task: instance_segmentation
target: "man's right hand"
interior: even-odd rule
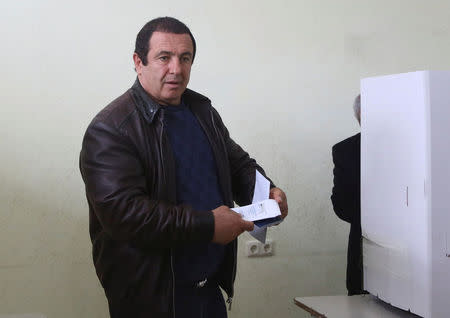
[[[220,206],[212,211],[214,215],[215,223],[215,229],[213,238],[213,242],[221,244],[226,244],[232,241],[244,231],[252,231],[254,226],[253,222],[243,220],[241,215],[233,211],[227,206]]]

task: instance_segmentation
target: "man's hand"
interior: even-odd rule
[[[287,199],[285,194],[281,189],[277,188],[272,188],[269,195],[269,199],[273,199],[278,202],[281,213],[281,217],[284,219],[288,214],[288,206]]]
[[[241,215],[231,210],[226,206],[220,206],[212,211],[214,215],[215,223],[215,229],[213,238],[213,242],[221,244],[226,244],[232,241],[244,231],[253,231],[253,222],[243,220]]]

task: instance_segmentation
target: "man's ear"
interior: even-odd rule
[[[135,66],[135,70],[139,76],[141,74],[141,70],[143,65],[142,61],[138,55],[137,53],[133,53],[133,59]]]

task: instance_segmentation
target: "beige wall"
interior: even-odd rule
[[[131,85],[135,76],[131,57],[135,35],[146,21],[156,16],[173,15],[190,25],[198,43],[198,53],[193,69],[190,87],[208,95],[222,115],[234,138],[258,160],[277,184],[288,192],[290,215],[283,224],[268,233],[275,242],[275,256],[250,260],[240,251],[236,297],[230,317],[308,317],[292,304],[292,297],[345,293],[345,261],[348,226],[334,216],[329,198],[332,184],[331,146],[359,129],[352,116],[351,103],[358,91],[360,77],[427,69],[449,69],[450,43],[450,3],[445,1],[395,0],[364,1],[360,0],[206,1],[126,1],[102,1],[0,0],[1,51],[0,138],[1,156],[0,179],[0,313],[40,312],[51,318],[107,317],[106,302],[92,266],[88,233],[88,213],[77,163],[83,132],[94,114]],[[251,238],[246,234],[239,239],[243,243]]]

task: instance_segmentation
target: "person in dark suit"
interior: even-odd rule
[[[334,177],[334,185],[332,191],[331,200],[333,205],[334,211],[339,218],[351,224],[348,246],[347,261],[346,285],[349,296],[364,293],[363,282],[362,249],[360,206],[360,140],[361,134],[359,133],[336,144],[332,148],[332,153],[334,165],[333,173]],[[354,112],[356,118],[360,124],[360,94],[355,98],[354,105]]]

